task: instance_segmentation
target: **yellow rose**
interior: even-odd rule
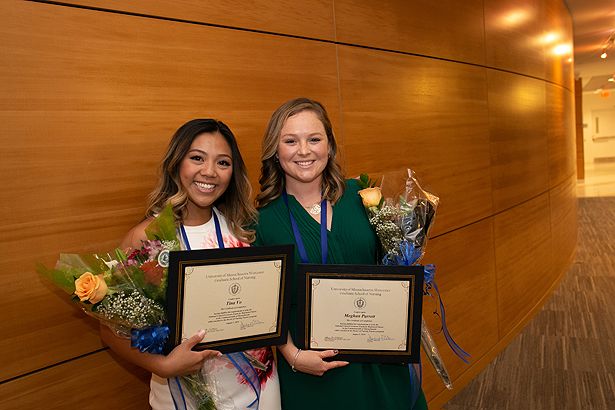
[[[381,189],[378,187],[374,187],[368,188],[363,189],[358,192],[361,197],[363,204],[366,208],[376,207],[380,204],[382,197]]]
[[[90,272],[84,272],[79,278],[75,280],[75,294],[79,297],[80,301],[88,301],[93,304],[100,302],[104,298],[107,293],[108,288],[102,274],[100,275],[94,275]]]

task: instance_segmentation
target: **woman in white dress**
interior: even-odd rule
[[[211,119],[194,119],[179,128],[173,136],[161,165],[159,182],[151,194],[145,220],[130,230],[122,242],[122,248],[140,248],[142,241],[146,239],[145,228],[164,207],[171,203],[175,214],[183,249],[195,249],[248,246],[254,239],[254,231],[244,228],[255,221],[256,213],[250,201],[251,189],[245,166],[233,134],[224,123]],[[213,408],[210,402],[209,407],[218,410],[280,410],[279,384],[272,352],[270,347],[250,350],[244,357],[265,366],[249,366],[256,377],[246,377],[243,371],[233,358],[213,350],[193,351],[193,347],[203,339],[205,332],[201,330],[165,356],[141,352],[130,346],[130,341],[119,337],[105,326],[101,326],[101,338],[112,350],[122,357],[152,372],[150,404],[154,410],[192,409],[189,399],[185,404],[180,389],[175,389],[172,396],[168,385],[177,386],[177,377],[202,372],[207,380],[208,387],[213,390]]]

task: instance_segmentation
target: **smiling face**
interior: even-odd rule
[[[286,120],[281,130],[277,149],[277,153],[280,165],[285,173],[286,183],[288,187],[304,184],[316,184],[320,186],[323,171],[327,165],[329,148],[328,140],[324,126],[314,111],[304,110],[290,117]]]
[[[231,148],[222,135],[215,133],[202,133],[194,139],[190,148],[182,160],[179,169],[179,175],[182,187],[189,197],[183,221],[185,225],[198,225],[204,223],[210,219],[212,214],[211,207],[225,192],[231,181],[233,170],[233,162]]]

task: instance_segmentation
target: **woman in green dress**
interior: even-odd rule
[[[264,137],[262,153],[261,191],[256,199],[259,215],[255,245],[296,244],[295,260],[308,263],[349,264],[376,264],[378,247],[377,237],[370,226],[358,193],[359,187],[355,180],[345,180],[336,159],[337,147],[330,121],[324,107],[318,102],[303,97],[283,103],[273,114]],[[282,408],[286,410],[319,409],[426,409],[427,405],[422,391],[412,397],[412,383],[416,387],[417,379],[412,380],[407,364],[351,363],[335,360],[336,351],[302,351],[295,346],[297,305],[294,299],[291,305],[290,330],[287,343],[278,347],[279,373],[282,398]],[[291,271],[292,295],[296,294],[297,279],[295,265]]]

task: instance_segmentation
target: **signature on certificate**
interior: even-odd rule
[[[392,341],[396,339],[390,337],[386,335],[379,335],[375,336],[369,335],[367,341],[368,343],[375,342],[388,341]]]
[[[253,319],[253,320],[245,322],[244,321],[240,321],[240,329],[242,330],[246,329],[251,328],[258,325],[265,323],[257,319]]]

